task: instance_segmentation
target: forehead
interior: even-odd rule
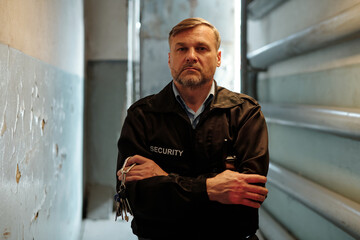
[[[187,29],[180,32],[170,38],[170,46],[175,45],[180,43],[182,44],[203,43],[207,43],[207,44],[216,46],[216,41],[215,34],[211,28],[205,25],[200,25],[193,28]]]

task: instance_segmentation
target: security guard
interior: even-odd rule
[[[132,224],[133,232],[141,239],[257,239],[255,233],[258,228],[258,209],[269,191],[265,187],[269,161],[267,128],[260,106],[255,100],[246,95],[232,92],[217,85],[213,77],[217,67],[221,65],[220,37],[216,28],[204,19],[198,18],[188,18],[176,25],[169,34],[170,52],[168,58],[168,63],[173,79],[161,92],[141,99],[129,108],[118,144],[117,186],[118,190],[123,176],[120,170],[127,158],[126,168],[136,164],[126,175],[126,192],[134,217]]]

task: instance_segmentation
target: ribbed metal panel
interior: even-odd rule
[[[346,108],[326,107],[320,106],[298,105],[274,104],[266,103],[262,103],[262,110],[268,123],[273,123],[298,127],[309,128],[315,130],[322,131],[354,139],[360,139],[360,110],[353,108]]]
[[[276,164],[272,163],[271,162],[268,176],[269,182],[288,194],[333,223],[358,240],[360,237],[360,204],[353,201],[327,189],[292,172]]]
[[[276,41],[251,52],[247,55],[250,62],[253,67],[262,68],[266,68],[272,64],[292,57],[324,47],[326,47],[334,43],[360,33],[360,4],[359,4],[351,8],[332,18],[298,32],[283,39]]]

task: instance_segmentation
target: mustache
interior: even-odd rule
[[[201,69],[193,64],[186,64],[182,67],[181,72],[188,68],[194,68],[195,70],[200,71]]]

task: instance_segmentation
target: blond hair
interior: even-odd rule
[[[172,29],[169,33],[168,42],[169,40],[169,46],[170,44],[171,37],[173,37],[179,33],[186,30],[193,28],[200,25],[205,25],[209,27],[213,30],[215,36],[216,44],[217,51],[220,47],[221,39],[218,31],[215,26],[214,26],[209,22],[204,19],[200,18],[188,18],[180,22],[175,26]]]

